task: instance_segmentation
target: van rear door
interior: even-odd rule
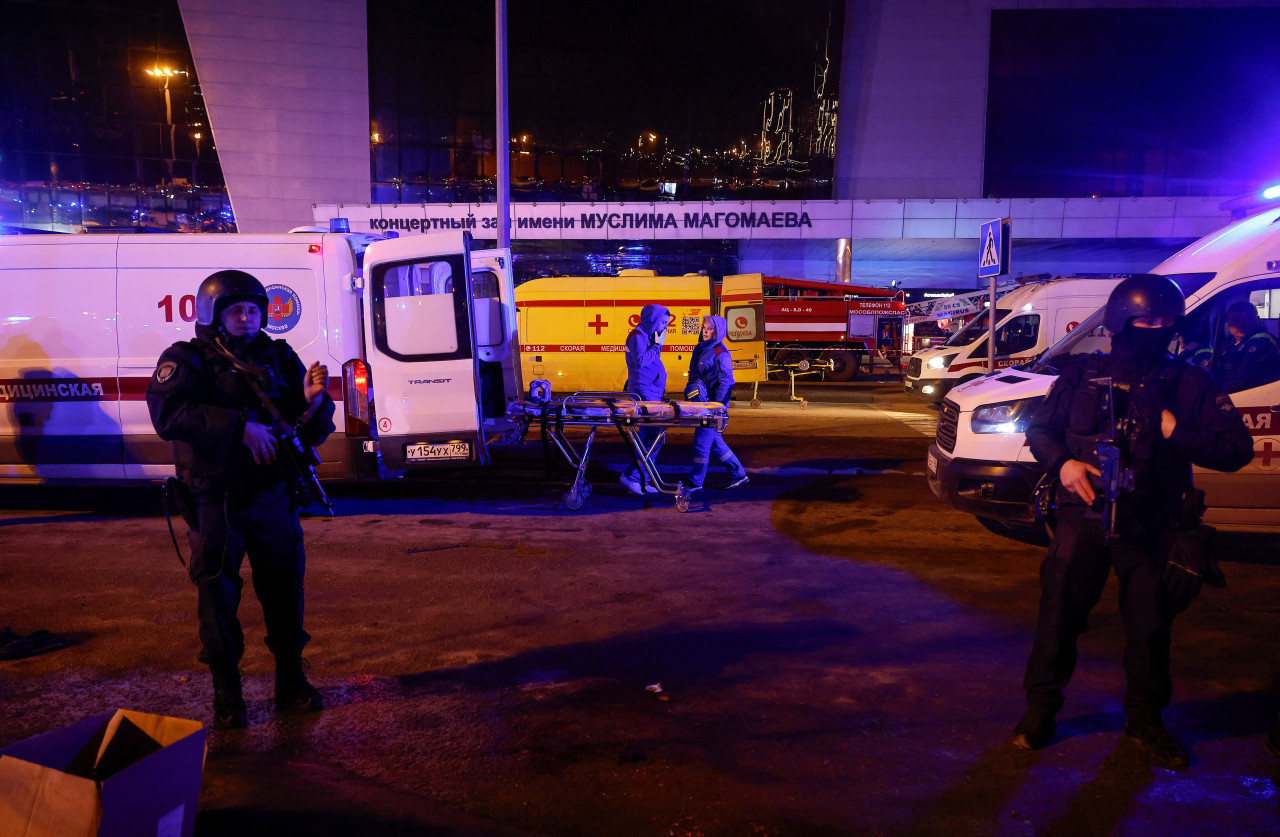
[[[727,343],[733,360],[734,376],[737,383],[766,381],[765,346],[765,316],[762,285],[763,275],[757,274],[726,276],[722,280],[720,292],[720,315],[726,318],[728,328]]]
[[[373,395],[376,434],[385,465],[395,470],[488,463],[480,402],[479,356],[475,336],[469,234],[416,235],[375,242],[368,247],[364,261],[364,331]]]
[[[472,293],[481,399],[481,410],[486,431],[506,430],[513,427],[506,417],[507,402],[519,398],[523,390],[521,374],[516,310],[509,250],[487,250],[471,252]]]

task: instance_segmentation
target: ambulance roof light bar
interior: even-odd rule
[[[1244,194],[1220,203],[1219,208],[1225,211],[1229,211],[1233,220],[1237,220],[1262,209],[1272,202],[1280,198],[1280,184],[1275,184],[1256,192]]]

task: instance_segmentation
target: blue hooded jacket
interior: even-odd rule
[[[625,355],[628,374],[625,390],[635,393],[645,400],[660,400],[666,391],[667,373],[661,358],[662,346],[653,341],[654,333],[671,319],[669,310],[660,304],[649,304],[642,308],[639,324],[629,333],[625,343]]]
[[[727,320],[720,316],[709,316],[714,330],[714,337],[708,341],[700,341],[695,348],[691,358],[688,383],[686,393],[698,390],[700,384],[706,395],[701,398],[694,397],[690,400],[704,400],[723,403],[728,407],[729,395],[735,383],[731,353],[723,343],[727,333]]]

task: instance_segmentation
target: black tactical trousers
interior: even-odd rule
[[[1169,653],[1173,618],[1187,603],[1175,603],[1161,581],[1170,542],[1169,533],[1157,531],[1144,538],[1129,536],[1105,541],[1101,520],[1084,519],[1082,506],[1069,506],[1059,510],[1059,522],[1040,571],[1041,595],[1035,638],[1023,681],[1030,712],[1054,717],[1064,704],[1064,690],[1076,666],[1078,637],[1088,629],[1088,616],[1098,601],[1113,567],[1119,583],[1119,606],[1126,634],[1123,662],[1127,685],[1123,704],[1127,719],[1140,725],[1160,722],[1161,710],[1170,702],[1172,690]]]
[[[237,664],[244,652],[244,636],[237,614],[244,582],[239,572],[246,553],[249,558],[254,589],[264,613],[267,646],[280,660],[299,656],[310,637],[303,629],[305,556],[302,530],[285,485],[281,484],[259,492],[237,492],[194,495],[199,528],[188,535],[192,551],[189,573],[198,590],[199,635],[202,646],[199,661],[216,666]]]

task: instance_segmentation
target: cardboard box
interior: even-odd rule
[[[28,739],[0,750],[0,837],[123,837],[127,835],[186,837],[193,835],[206,749],[205,732],[200,722],[124,710],[89,717],[73,725]]]

